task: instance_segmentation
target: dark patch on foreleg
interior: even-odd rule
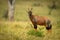
[[[37,25],[35,23],[34,25],[34,29],[37,29]]]

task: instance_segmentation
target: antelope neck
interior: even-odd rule
[[[32,19],[33,17],[32,13],[31,15],[30,13],[29,18]]]

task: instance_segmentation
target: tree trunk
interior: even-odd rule
[[[15,5],[14,7],[15,3],[15,0],[8,0],[8,17],[9,21],[13,21],[14,19],[14,11]]]

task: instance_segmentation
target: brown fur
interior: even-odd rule
[[[43,16],[39,16],[33,15],[31,10],[28,11],[29,17],[31,21],[34,26],[34,29],[37,29],[37,25],[41,25],[45,26],[47,30],[51,29],[52,26],[51,23],[50,19],[46,18],[48,17]]]

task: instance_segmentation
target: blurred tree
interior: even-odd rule
[[[11,21],[15,20],[14,19],[14,10],[15,0],[8,0],[8,8],[9,6],[8,13],[8,19]]]

